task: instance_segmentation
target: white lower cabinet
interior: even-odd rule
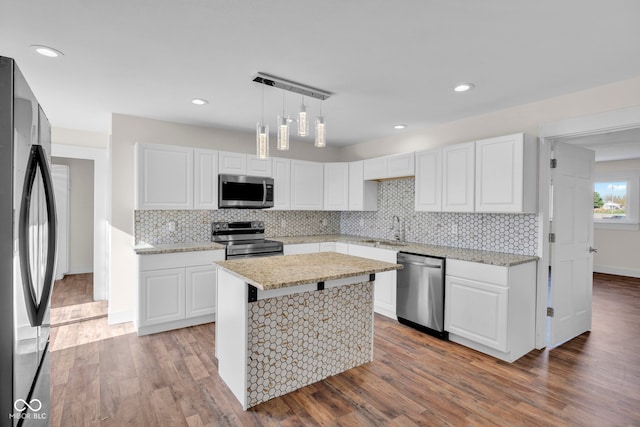
[[[448,259],[446,263],[445,296],[445,330],[449,332],[450,340],[512,363],[535,347],[536,264],[532,262],[506,267]]]
[[[396,318],[396,292],[397,274],[395,270],[376,274],[374,297],[374,311],[391,318]],[[397,263],[397,251],[353,244],[349,244],[348,249],[350,255],[386,262]]]
[[[224,260],[224,250],[215,250],[164,254],[138,255],[138,266],[139,274],[136,295],[137,302],[134,322],[138,335],[143,335],[215,321],[217,285],[217,268],[213,261]]]

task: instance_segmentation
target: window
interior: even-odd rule
[[[614,182],[596,182],[594,188],[594,220],[621,221],[626,221],[628,204],[627,192],[628,184],[626,181],[618,181]]]
[[[595,227],[603,229],[634,230],[639,230],[640,204],[640,171],[621,170],[616,172],[610,171],[602,171],[595,174],[594,191],[594,200],[593,211]]]

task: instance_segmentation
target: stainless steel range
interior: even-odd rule
[[[283,255],[283,243],[278,241],[268,240],[264,238],[264,223],[261,221],[249,221],[245,222],[212,222],[212,241],[226,245],[226,260],[245,258]]]

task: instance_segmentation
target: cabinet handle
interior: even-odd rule
[[[441,265],[433,265],[420,263],[416,262],[408,261],[399,261],[399,264],[408,264],[422,267],[438,269],[441,269]]]
[[[589,248],[589,252],[592,253],[598,253],[598,250],[596,248],[590,247]]]

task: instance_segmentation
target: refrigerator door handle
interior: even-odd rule
[[[41,326],[45,315],[53,283],[56,255],[57,225],[53,183],[44,150],[41,145],[32,145],[26,172],[19,216],[19,254],[23,288],[28,316],[32,327]],[[38,168],[40,168],[44,189],[47,217],[48,230],[47,235],[47,256],[42,294],[38,302],[30,267],[30,252],[28,235],[29,229],[29,214],[33,189]]]

